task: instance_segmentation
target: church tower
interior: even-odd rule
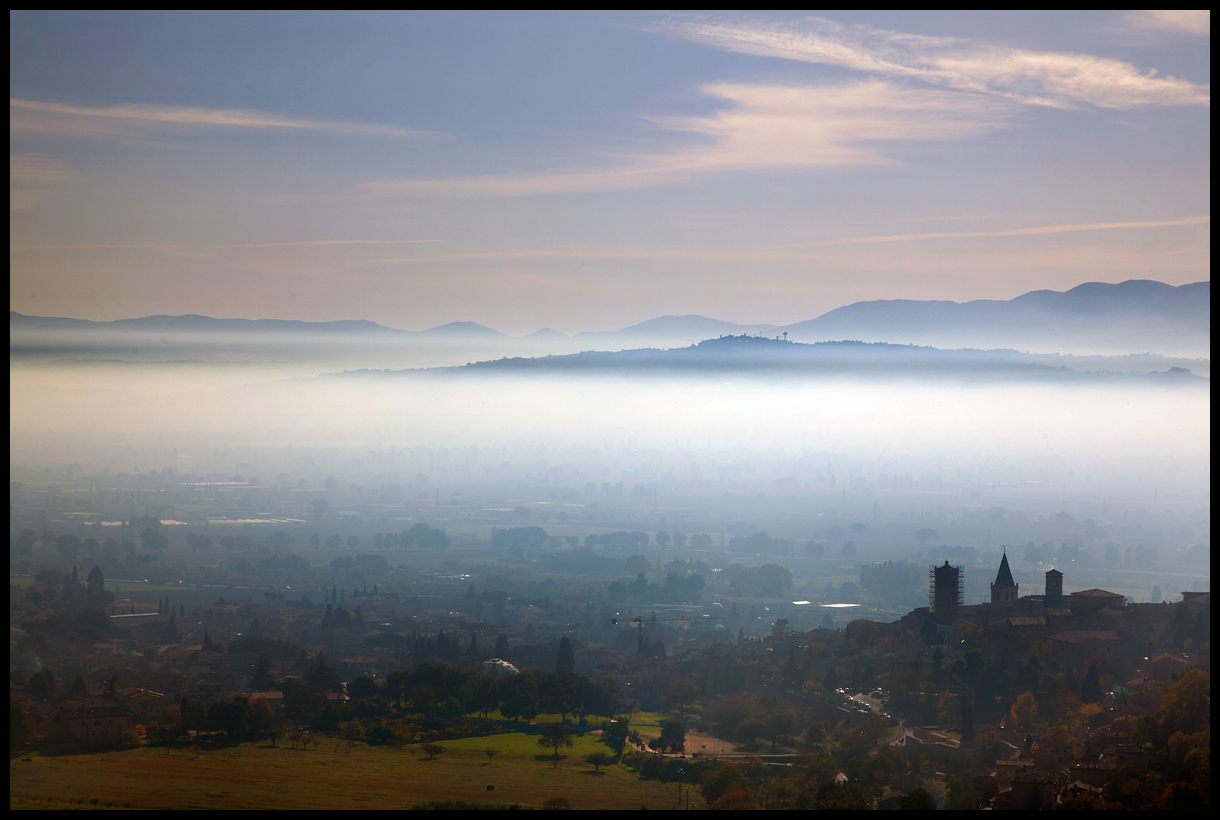
[[[1044,606],[1048,609],[1056,609],[1061,608],[1062,604],[1063,590],[1063,573],[1053,568],[1046,572],[1045,577],[1045,587]]]
[[[958,607],[962,605],[963,591],[963,578],[961,569],[950,565],[947,559],[943,566],[932,568],[930,574],[930,607],[938,623],[952,623],[957,615]]]
[[[991,605],[997,606],[1011,607],[1016,601],[1018,597],[1018,587],[1013,578],[1005,551],[995,581],[991,585]]]

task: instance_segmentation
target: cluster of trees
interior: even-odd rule
[[[336,606],[327,603],[321,624],[322,631],[341,629],[360,628],[364,624],[361,607],[357,606],[354,612],[347,610],[342,605]]]
[[[149,731],[153,739],[166,741],[181,737],[190,732],[222,732],[232,738],[254,735],[259,736],[272,732],[277,723],[275,717],[266,700],[252,700],[244,695],[238,695],[231,698],[222,698],[207,702],[197,699],[181,698],[179,713],[164,712],[155,719]]]
[[[913,562],[899,562],[887,561],[879,563],[868,563],[861,566],[859,585],[867,596],[874,601],[883,599],[890,605],[915,607],[925,603],[925,599],[928,581],[926,568]]]
[[[521,549],[538,549],[545,545],[549,537],[547,533],[541,526],[529,526],[506,529],[494,529],[491,538],[491,544],[493,548],[508,550],[514,547]]]
[[[729,547],[734,552],[759,555],[776,555],[791,556],[793,551],[793,543],[787,539],[770,537],[766,532],[759,532],[746,536],[736,535],[730,538]]]
[[[612,533],[596,534],[591,534],[585,537],[583,546],[594,547],[598,546],[612,550],[630,550],[641,549],[647,546],[650,540],[648,534],[640,531],[620,531]]]
[[[529,721],[541,714],[559,714],[562,723],[571,718],[584,722],[588,716],[612,717],[616,701],[610,690],[570,671],[550,672],[537,668],[496,679],[472,669],[464,669],[429,660],[409,671],[393,672],[380,682],[363,675],[347,684],[348,704],[332,702],[325,694],[341,687],[339,673],[319,654],[302,678],[290,678],[283,681],[284,713],[293,722],[319,732],[341,731],[372,744],[398,743],[424,732],[460,733],[459,724],[465,716],[486,716],[495,711],[514,721]],[[255,678],[266,684],[270,670],[269,659],[262,657],[255,663]]]
[[[1151,751],[1151,760],[1146,769],[1132,765],[1123,766],[1112,775],[1104,789],[1104,796],[1128,809],[1205,810],[1210,803],[1210,674],[1198,669],[1188,669],[1183,676],[1164,692],[1156,713],[1136,719],[1131,736],[1132,743]]]
[[[345,555],[337,557],[330,562],[331,571],[341,579],[358,581],[370,578],[383,578],[391,572],[391,565],[383,556],[372,554],[358,554],[356,555]]]
[[[769,563],[756,568],[749,567],[739,564],[734,564],[725,569],[722,575],[728,582],[734,593],[743,595],[748,593],[778,597],[782,597],[784,589],[791,586],[793,579],[791,571],[787,568],[774,563]]]
[[[704,578],[696,573],[685,575],[673,572],[668,573],[663,586],[648,582],[644,573],[640,572],[631,582],[620,581],[610,582],[608,590],[608,599],[612,602],[641,603],[693,603],[698,602],[705,584]]]
[[[425,523],[418,523],[400,533],[378,533],[374,538],[374,543],[384,550],[443,550],[449,547],[451,543],[451,538],[444,529],[433,527]]]

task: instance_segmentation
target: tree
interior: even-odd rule
[[[32,558],[33,548],[37,541],[37,535],[34,530],[24,529],[14,544],[14,548],[18,557],[23,558]]]
[[[1165,690],[1157,714],[1162,724],[1162,732],[1167,736],[1179,731],[1189,734],[1210,726],[1210,675],[1203,670],[1192,668],[1186,670],[1176,682]]]
[[[538,704],[538,677],[528,670],[521,673],[502,678],[500,683],[501,713],[515,720],[522,718],[529,720],[536,716]]]
[[[573,672],[564,672],[547,673],[541,680],[538,692],[540,705],[544,712],[557,713],[561,715],[561,721],[566,722],[568,714],[578,711],[582,685],[585,680]]]
[[[564,635],[561,639],[555,662],[555,672],[574,672],[574,653],[569,639]]]
[[[545,748],[552,747],[554,751],[553,760],[556,767],[559,759],[559,748],[564,747],[572,747],[574,742],[567,727],[561,724],[549,724],[544,727],[541,735],[538,740],[538,746]]]
[[[823,687],[828,692],[838,688],[839,684],[839,679],[835,669],[831,667],[824,676]]]
[[[269,691],[274,684],[270,655],[265,651],[259,653],[253,666],[250,687],[252,692]]]
[[[1032,692],[1027,691],[1018,696],[1011,708],[1006,725],[1009,730],[1023,733],[1032,731],[1037,712],[1036,702]]]
[[[430,742],[421,745],[420,749],[428,755],[427,760],[434,760],[439,755],[445,751],[444,747],[434,742]]]
[[[609,720],[602,724],[602,742],[612,749],[616,755],[621,755],[625,746],[630,730],[626,720]]]
[[[757,575],[766,590],[767,594],[779,597],[783,595],[783,589],[791,585],[793,576],[789,568],[773,563],[761,566],[757,571]]]
[[[95,565],[91,570],[87,578],[87,584],[88,594],[93,595],[100,595],[105,591],[103,574],[99,567]]]
[[[406,548],[441,550],[445,549],[451,544],[451,539],[443,529],[433,528],[424,523],[418,523],[401,535],[400,543]]]
[[[325,691],[338,692],[342,686],[341,675],[337,668],[327,665],[324,653],[319,652],[316,658],[316,663],[312,664],[305,674],[304,679],[307,684],[319,687]]]
[[[376,696],[378,692],[377,684],[373,679],[367,676],[361,676],[355,678],[347,684],[347,693],[353,701]]]
[[[666,747],[671,751],[680,753],[684,751],[685,733],[685,729],[679,720],[675,719],[670,719],[663,726],[661,731],[660,738]]]
[[[55,549],[66,562],[75,560],[80,551],[82,543],[80,538],[74,535],[64,534],[55,539]]]
[[[747,782],[741,767],[737,763],[727,762],[720,764],[711,774],[704,778],[701,788],[701,792],[706,800],[714,803],[730,792],[743,789]]]
[[[698,686],[688,678],[679,678],[672,683],[662,698],[663,703],[673,709],[680,710],[696,702],[699,696]]]
[[[898,810],[922,810],[933,811],[937,808],[935,800],[932,796],[926,789],[919,787],[901,798],[898,805]]]
[[[1095,664],[1090,664],[1081,687],[1080,700],[1084,703],[1100,703],[1102,696],[1099,671]]]
[[[250,712],[249,701],[245,696],[239,695],[230,700],[226,699],[215,701],[208,706],[207,717],[209,729],[223,731],[231,737],[241,732],[246,728]]]
[[[89,697],[89,692],[87,686],[82,676],[78,674],[73,679],[70,686],[69,693],[70,697]]]
[[[754,718],[750,718],[740,722],[735,729],[734,736],[739,743],[748,748],[753,746],[756,743],[764,728],[764,724],[761,720]]]
[[[594,767],[597,774],[601,765],[610,765],[614,762],[612,756],[603,751],[598,751],[585,756],[585,761]]]

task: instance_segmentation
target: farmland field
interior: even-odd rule
[[[596,775],[582,758],[591,751],[606,749],[589,737],[576,740],[576,747],[565,750],[556,769],[533,735],[515,734],[440,743],[446,749],[436,760],[426,760],[415,745],[396,749],[358,745],[350,749],[342,739],[326,737],[319,748],[303,751],[261,742],[203,751],[198,757],[192,749],[141,749],[103,754],[44,757],[10,761],[10,809],[26,809],[89,806],[146,809],[401,809],[432,801],[473,801],[539,807],[552,797],[565,797],[575,809],[673,808],[676,800],[676,786],[643,780],[620,766],[605,767]],[[489,761],[484,749],[496,750]]]

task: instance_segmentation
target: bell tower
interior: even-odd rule
[[[992,606],[1012,607],[1018,598],[1018,587],[1013,578],[1005,551],[995,581],[991,585],[991,602]]]

